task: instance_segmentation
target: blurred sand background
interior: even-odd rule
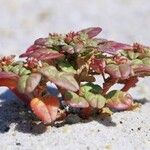
[[[60,1],[47,0],[0,0],[0,19],[1,17],[0,26],[0,50],[2,54],[8,54],[15,53],[19,54],[23,51],[30,45],[31,45],[36,38],[43,37],[47,36],[49,32],[59,32],[64,33],[70,31],[88,27],[93,26],[99,26],[103,28],[102,36],[106,38],[124,42],[131,43],[138,41],[144,44],[150,45],[150,33],[150,0],[86,0],[58,0]]]
[[[34,42],[34,40],[40,37],[46,37],[49,32],[58,32],[63,33],[92,26],[99,26],[103,28],[101,35],[104,38],[131,44],[134,42],[139,42],[150,46],[150,0],[60,0],[56,1],[52,0],[0,0],[0,55],[5,55],[14,54],[19,55]],[[22,149],[26,150],[39,149],[43,149],[47,150],[52,149],[71,150],[69,149],[77,150],[82,149],[93,150],[97,149],[130,150],[146,150],[150,149],[150,121],[149,117],[150,111],[150,105],[149,101],[145,100],[143,105],[140,110],[133,112],[127,112],[117,113],[113,115],[112,120],[100,121],[94,120],[90,122],[82,123],[78,123],[71,125],[66,125],[59,128],[49,128],[47,132],[35,136],[30,129],[31,125],[23,115],[20,115],[22,111],[20,109],[24,106],[20,106],[17,102],[11,100],[15,99],[10,92],[6,92],[6,89],[0,88],[0,149],[5,150],[9,149],[10,150]],[[133,94],[134,98],[145,98],[150,99],[150,82],[148,78],[139,83],[137,88],[131,91]],[[80,120],[79,118],[75,118],[75,120]]]

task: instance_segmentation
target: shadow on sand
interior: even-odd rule
[[[36,135],[41,134],[45,132],[47,127],[41,123],[37,124],[38,120],[34,115],[28,108],[26,105],[19,100],[12,94],[10,90],[6,90],[5,92],[1,93],[0,94],[0,133],[4,133],[8,132],[12,123],[16,124],[15,125],[15,130],[17,130],[19,132],[27,133]],[[94,120],[106,126],[116,127],[116,123],[112,121],[111,117],[102,118],[98,117],[91,117],[90,119],[86,120],[81,119],[81,118],[76,115],[69,115],[64,121],[60,123],[56,123],[54,126],[58,128],[59,128],[67,124],[84,123],[90,122],[90,121]],[[136,102],[138,102],[142,104],[144,104],[148,102],[150,102],[145,99],[140,99],[142,100],[136,100]]]

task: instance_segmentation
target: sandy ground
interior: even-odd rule
[[[16,55],[22,53],[36,38],[46,36],[50,32],[59,32],[63,33],[71,30],[83,28],[91,26],[101,26],[103,29],[102,37],[127,43],[137,42],[138,41],[147,45],[150,45],[150,0],[91,0],[61,0],[57,1],[49,0],[0,0],[0,55],[3,55],[15,53]],[[150,111],[150,94],[149,90],[150,80],[148,78],[140,81],[137,88],[130,91],[135,99],[138,99],[142,104],[141,108],[134,111],[133,112],[129,111],[119,113],[115,113],[112,117],[107,119],[93,118],[84,121],[76,116],[72,116],[68,118],[66,124],[59,125],[55,127],[48,127],[48,129],[41,125],[36,125],[32,122],[35,118],[27,108],[12,95],[12,93],[5,88],[0,88],[0,149],[3,150],[18,150],[46,149],[79,150],[90,149],[95,150],[99,149],[114,150],[150,150],[150,121],[149,117]]]

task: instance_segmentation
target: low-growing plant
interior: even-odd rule
[[[130,45],[95,37],[101,32],[102,29],[98,27],[92,27],[77,32],[73,32],[63,35],[54,33],[45,38],[40,38],[35,41],[33,45],[28,48],[26,52],[20,55],[20,57],[25,59],[16,60],[14,55],[1,57],[0,60],[0,86],[6,86],[11,90],[30,107],[34,114],[45,124],[50,124],[58,120],[64,119],[68,114],[73,113],[77,114],[83,118],[87,118],[94,113],[100,114],[104,111],[109,112],[107,111],[113,110],[120,111],[132,109],[134,107],[134,103],[133,99],[129,93],[127,93],[130,88],[135,87],[139,77],[150,76],[150,48],[137,43]],[[49,91],[47,87],[48,82],[54,83],[59,94],[54,96],[54,93]],[[119,90],[109,89],[115,84],[123,84],[123,88]],[[101,87],[96,81],[96,78],[102,78],[103,82]]]

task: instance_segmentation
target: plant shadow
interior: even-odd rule
[[[4,133],[8,132],[11,127],[12,123],[16,125],[15,126],[14,130],[16,130],[19,132],[27,133],[37,135],[41,134],[45,132],[47,128],[44,124],[40,123],[38,123],[38,119],[35,116],[23,102],[19,100],[12,94],[10,90],[5,90],[5,92],[1,93],[0,94],[0,133]],[[91,117],[88,119],[82,119],[76,115],[70,114],[63,122],[59,122],[54,124],[53,126],[59,128],[67,124],[72,125],[72,124],[83,123],[87,123],[92,121],[96,121],[105,126],[109,126],[114,127],[116,126],[116,123],[112,121],[111,117],[109,116],[108,116],[104,118],[95,116],[96,117]],[[136,100],[136,102],[143,104],[150,102],[145,99],[139,99],[141,100]]]
[[[4,91],[6,92],[0,93],[0,133],[4,133],[8,132],[13,122],[15,125],[15,129],[13,130],[16,130],[20,132],[26,133],[37,134],[41,134],[45,132],[47,127],[41,124],[36,124],[35,122],[38,120],[25,104],[20,100],[19,101],[15,95],[9,90]]]

